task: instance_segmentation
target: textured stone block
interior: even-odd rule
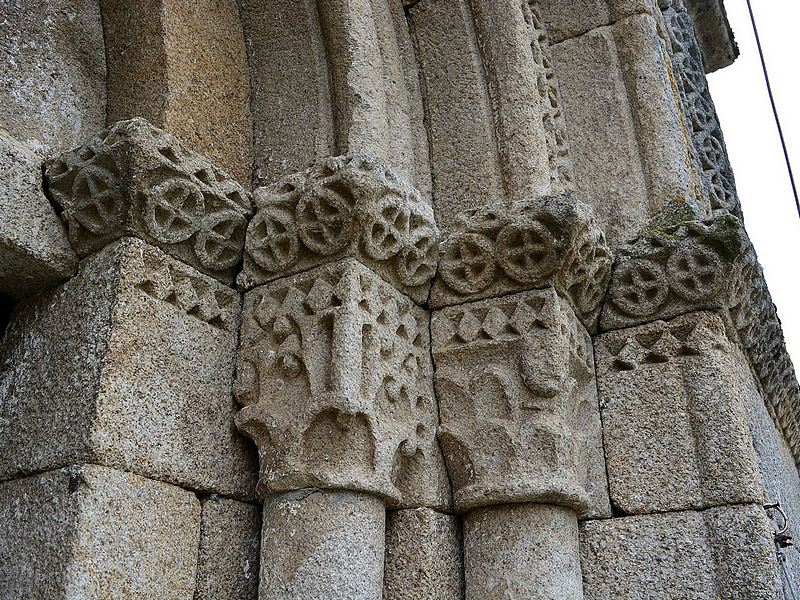
[[[762,501],[755,455],[750,438],[745,402],[741,396],[735,353],[726,337],[722,320],[714,313],[695,313],[672,320],[605,334],[596,339],[597,369],[611,502],[628,515]]]
[[[0,479],[79,462],[101,463],[194,489],[251,498],[255,481],[255,464],[247,440],[237,433],[233,424],[234,402],[231,391],[240,300],[236,292],[138,240],[126,237],[82,262],[77,277],[51,292],[20,304],[0,348],[0,389],[5,390],[0,412]]]
[[[544,30],[536,27],[530,9],[512,0],[483,0],[472,2],[458,0],[450,2],[420,2],[409,11],[425,92],[426,121],[429,133],[437,219],[443,226],[451,224],[458,213],[487,206],[500,206],[551,192],[551,158],[557,159],[558,149],[553,147],[554,136],[548,137],[547,127],[558,125],[552,120],[557,94],[549,83],[541,38]]]
[[[385,544],[384,535],[386,514],[383,502],[377,497],[359,493],[302,490],[267,498],[264,504],[261,555],[262,561],[259,597],[274,600],[376,600],[381,599]]]
[[[256,505],[244,503],[212,495],[201,501],[202,511],[196,585],[194,600],[258,600],[259,557],[261,530],[261,508]]]
[[[299,3],[293,0],[242,0],[240,4],[249,60],[253,93],[252,104],[255,134],[255,184],[260,185],[271,183],[316,161],[335,154],[365,154],[391,162],[402,176],[420,190],[430,203],[430,168],[418,73],[408,28],[400,0],[335,0],[319,3]]]
[[[194,494],[174,486],[103,467],[84,465],[70,467],[0,484],[0,597],[9,599],[98,600],[109,598],[138,598],[150,600],[189,600],[193,598],[200,525],[200,506]]]
[[[460,526],[456,517],[425,508],[391,511],[387,512],[386,535],[386,549],[383,600],[462,600],[464,593],[463,569]]]
[[[7,130],[22,143],[42,155],[60,152],[76,145],[105,126],[106,93],[105,78],[106,68],[103,33],[99,6],[97,0],[26,0],[22,1],[5,1],[0,4],[0,53],[4,58],[0,73],[0,127]]]
[[[258,189],[255,194],[257,213],[248,226],[243,270],[238,279],[239,286],[247,288],[347,256],[356,257],[418,302],[425,302],[437,265],[439,233],[433,218],[433,211],[414,188],[402,180],[396,171],[380,160],[357,156],[328,158],[320,161],[305,171],[292,175],[269,187]]]
[[[77,268],[77,258],[68,241],[63,226],[44,194],[40,160],[6,133],[0,130],[0,293],[16,298],[21,298],[53,287],[73,275]]]
[[[135,235],[194,267],[227,283],[231,282],[241,258],[248,218],[252,212],[250,195],[237,183],[205,158],[187,149],[177,139],[140,118],[118,123],[94,137],[85,145],[49,161],[45,173],[50,197],[61,210],[72,245],[82,258],[124,235]]]
[[[504,294],[512,291],[553,286],[571,302],[576,312],[589,329],[594,328],[611,274],[612,258],[603,233],[595,224],[591,208],[569,194],[543,197],[517,204],[511,211],[488,208],[460,213],[442,243],[438,276],[431,291],[430,304],[435,307]]]
[[[108,63],[108,124],[135,117],[143,117],[179,138],[193,150],[206,155],[248,187],[252,176],[253,125],[250,110],[250,89],[244,39],[236,0],[194,0],[190,3],[173,0],[101,0],[101,5]]]
[[[447,507],[448,501],[447,477],[436,437],[437,407],[433,392],[427,313],[358,262],[347,259],[260,287],[246,293],[237,370],[237,398],[244,407],[235,418],[240,429],[255,440],[260,452],[259,495],[308,488],[347,489],[380,495],[396,507],[418,506]]]
[[[682,512],[640,516],[598,521],[588,521],[581,524],[581,555],[586,600],[690,599],[695,600],[778,600],[777,567],[771,533],[763,509],[756,505],[713,508],[702,512]]]
[[[577,521],[574,512],[570,509],[539,504],[513,504],[477,509],[464,516],[464,565],[466,585],[466,600],[482,600],[492,598],[521,598],[533,600],[583,600]]]
[[[453,486],[455,507],[460,513],[484,505],[514,502],[535,502],[564,505],[589,514],[606,515],[610,514],[602,452],[602,437],[590,338],[567,304],[551,288],[447,308],[434,314],[432,323],[433,353],[436,366],[435,382],[441,421],[439,436]]]

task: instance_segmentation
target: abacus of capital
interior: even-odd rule
[[[779,599],[800,586],[800,558],[789,542],[800,513],[800,390],[771,298],[749,238],[705,74],[731,64],[738,54],[721,0],[226,0],[122,2],[115,0],[36,0],[0,5],[0,44],[10,60],[0,68],[0,511],[0,599],[341,600]]]

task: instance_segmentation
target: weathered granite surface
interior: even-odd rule
[[[72,466],[0,484],[0,597],[9,599],[96,600],[111,598],[140,598],[144,600],[189,600],[193,598],[200,527],[200,505],[194,494],[174,486],[108,468],[89,465]]]
[[[236,432],[233,421],[235,403],[231,393],[240,303],[238,293],[137,239],[123,238],[82,262],[77,276],[53,291],[20,304],[0,346],[0,388],[4,400],[0,406],[0,480],[80,462],[96,462],[194,489],[242,498],[253,497],[256,470],[255,457],[247,440]]]
[[[0,129],[0,293],[15,298],[21,298],[51,288],[72,276],[77,271],[77,257],[69,243],[63,226],[43,192],[42,161],[4,131]]]

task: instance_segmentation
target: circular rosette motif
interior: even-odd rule
[[[413,287],[424,285],[434,277],[437,268],[438,250],[437,236],[434,228],[425,226],[414,230],[410,235],[409,243],[402,248],[396,260],[396,271],[401,282],[406,286]]]
[[[317,185],[304,193],[296,206],[295,213],[298,234],[304,245],[311,251],[324,256],[329,256],[341,251],[351,242],[355,228],[355,220],[351,210],[354,202],[347,189],[334,189],[330,186]]]
[[[176,244],[187,240],[200,229],[205,208],[204,196],[199,188],[192,182],[186,179],[174,177],[163,180],[145,191],[144,222],[149,234],[158,241],[165,244]]]
[[[247,220],[235,210],[224,210],[219,212],[206,215],[203,219],[195,244],[195,253],[203,266],[212,270],[220,270],[233,267],[239,260],[243,241],[247,227]]]
[[[255,263],[268,271],[277,272],[287,269],[298,259],[299,241],[296,223],[292,214],[277,207],[268,206],[259,210],[249,225],[246,241],[246,251]]]
[[[445,241],[442,246],[439,264],[439,272],[444,282],[453,290],[463,295],[467,295],[481,292],[491,284],[495,276],[496,266],[492,251],[491,241],[484,236],[476,233],[458,234]]]
[[[407,245],[411,228],[412,214],[410,208],[404,204],[401,198],[394,196],[382,200],[375,214],[368,220],[364,229],[363,238],[364,251],[370,257],[378,261],[385,261],[398,254],[403,247]]]
[[[585,242],[578,251],[578,266],[571,280],[572,284],[569,288],[569,292],[579,312],[588,313],[595,309],[601,302],[606,291],[611,275],[612,258],[602,245],[595,245],[590,242]],[[606,243],[602,239],[602,244]]]
[[[718,293],[725,278],[722,261],[718,254],[711,249],[695,242],[689,242],[673,252],[667,260],[666,270],[668,279],[672,289],[677,295],[691,302],[699,302],[709,299]]]
[[[95,165],[88,165],[79,171],[74,179],[72,187],[72,201],[69,205],[64,207],[64,218],[70,226],[71,232],[73,225],[77,225],[96,235],[107,233],[122,216],[124,206],[122,194],[115,182],[116,178],[113,172],[103,167]]]
[[[666,275],[661,265],[651,260],[643,259],[633,259],[617,268],[615,279],[611,289],[611,298],[615,305],[623,312],[630,315],[642,317],[652,314],[660,308],[668,296],[669,287]]]
[[[524,284],[533,283],[551,274],[557,267],[562,257],[560,251],[561,245],[549,228],[539,220],[532,218],[527,218],[516,224],[510,224],[504,227],[498,235],[496,243],[498,262],[501,268],[511,279]]]

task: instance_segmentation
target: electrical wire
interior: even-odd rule
[[[756,22],[751,4],[751,0],[746,0],[748,10],[754,33],[763,73],[774,118],[777,128],[785,160],[798,215],[800,218],[800,198],[799,198],[787,147],[782,127],[776,106],[771,85],[764,55]]]

